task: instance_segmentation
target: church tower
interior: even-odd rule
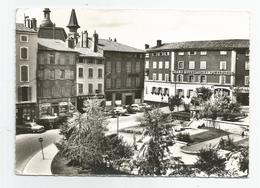
[[[75,9],[72,9],[70,18],[69,23],[67,26],[69,28],[68,41],[68,47],[73,48],[77,45],[78,41],[79,34],[77,33],[77,29],[81,27],[78,24],[77,18],[76,16]]]

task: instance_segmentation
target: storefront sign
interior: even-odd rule
[[[193,74],[197,75],[195,74],[202,75],[232,75],[232,72],[230,71],[200,71],[184,70],[176,70],[174,71],[173,72],[173,73],[178,74]]]
[[[85,95],[83,96],[79,96],[77,97],[79,101],[80,100],[94,99],[104,99],[104,95]]]

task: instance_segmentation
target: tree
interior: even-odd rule
[[[165,120],[162,111],[158,108],[149,111],[145,111],[143,118],[141,120],[141,124],[145,129],[146,140],[140,150],[137,157],[136,161],[134,162],[134,166],[137,167],[139,175],[165,175],[169,167],[169,160],[167,157],[166,152],[169,152],[168,143],[166,137],[170,135],[170,131],[168,127],[164,126]]]
[[[218,150],[211,147],[209,147],[205,149],[201,149],[197,155],[198,155],[198,159],[196,163],[194,165],[197,171],[198,170],[199,172],[203,172],[207,174],[208,176],[213,175],[223,176],[228,173],[227,172],[225,169],[225,159],[220,157],[218,154]]]
[[[203,103],[204,103],[210,99],[213,93],[211,89],[204,87],[198,87],[200,88],[196,88],[195,95],[192,97],[191,102],[195,107],[195,109],[197,105],[198,106]]]
[[[106,126],[108,123],[107,118],[101,108],[100,103],[94,99],[84,102],[85,107],[84,108],[85,113],[81,114],[77,112],[73,114],[73,117],[68,120],[61,128],[61,133],[64,137],[57,145],[62,155],[69,160],[72,165],[78,166],[85,170],[87,170],[91,173],[96,173],[101,172],[106,170],[107,166],[107,162],[110,164],[116,164],[116,161],[120,160],[125,157],[129,157],[131,149],[119,138],[109,137],[105,137]],[[117,148],[121,153],[116,153],[114,152]]]
[[[175,108],[176,105],[178,111],[179,106],[182,104],[182,98],[181,98],[178,96],[170,96],[168,100],[168,103],[170,111],[173,112]]]

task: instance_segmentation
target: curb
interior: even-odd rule
[[[43,161],[42,152],[41,150],[32,157],[26,165],[22,173],[22,175],[42,175],[49,176],[53,175],[51,171],[51,164],[53,159],[58,152],[58,150],[55,144],[50,144],[43,149],[45,159]]]

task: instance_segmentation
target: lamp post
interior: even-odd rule
[[[118,111],[116,112],[117,116],[117,135],[118,137],[119,129],[119,115],[120,115]]]
[[[43,143],[42,145],[43,140],[44,139],[40,137],[38,140],[40,142],[42,154],[43,160],[45,160],[43,149]]]

